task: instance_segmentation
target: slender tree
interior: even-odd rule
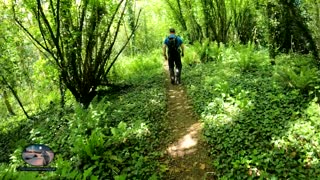
[[[1,10],[0,21],[2,26],[0,28],[0,90],[1,96],[8,111],[9,115],[15,115],[16,110],[15,110],[10,101],[10,96],[9,91],[13,96],[15,100],[16,100],[23,111],[27,118],[30,118],[22,102],[23,100],[18,95],[20,88],[27,83],[30,83],[31,80],[28,73],[32,62],[37,55],[30,53],[32,46],[24,41],[21,37],[19,33],[19,28],[15,27],[11,27],[9,31],[7,27],[10,27],[12,22],[12,14],[9,8],[4,2],[0,2]]]
[[[188,30],[186,21],[184,16],[183,13],[181,0],[165,0],[167,4],[171,10],[175,19],[180,25],[181,26],[183,31],[187,31]]]
[[[318,55],[318,49],[312,33],[307,25],[306,20],[302,15],[300,8],[299,9],[300,4],[293,0],[277,0],[279,1],[268,2],[267,7],[268,16],[269,20],[269,40],[270,48],[269,46],[270,53],[270,57],[273,59],[276,55],[275,49],[277,48],[280,52],[288,53],[291,51],[301,53],[307,53],[311,52],[318,63],[319,58]]]
[[[188,20],[189,20],[187,24],[188,25],[189,33],[188,31],[189,36],[189,40],[191,44],[196,41],[202,41],[203,37],[203,32],[201,26],[197,17],[196,16],[197,13],[194,6],[198,5],[197,4],[193,4],[191,0],[187,0],[183,1],[186,11],[186,16]]]
[[[29,36],[37,47],[50,57],[55,63],[60,73],[61,80],[74,96],[76,100],[88,108],[88,106],[97,93],[97,87],[101,85],[105,85],[107,81],[107,76],[115,62],[130,40],[138,26],[139,12],[131,32],[127,40],[116,51],[115,46],[128,4],[128,1],[122,0],[117,1],[109,0],[105,1],[99,0],[83,0],[79,1],[61,0],[26,0],[17,2],[13,5],[13,9],[15,21]],[[28,13],[21,13],[25,9],[32,14],[31,24],[27,24]],[[32,27],[36,26],[39,33],[36,33]]]
[[[7,80],[2,74],[1,76],[0,83],[2,84],[11,91],[17,101],[19,105],[23,111],[23,112],[28,119],[32,119],[31,118],[26,110],[23,105],[21,100],[20,99],[16,91],[12,85],[10,85],[10,84]]]
[[[225,0],[201,0],[202,7],[203,11],[205,26],[205,33],[206,37],[210,39],[211,41],[215,41],[225,43],[227,43],[228,39],[228,34],[230,29],[231,21],[231,16],[229,15]]]
[[[254,30],[256,25],[256,21],[254,16],[253,7],[254,7],[252,1],[244,0],[232,0],[231,2],[231,6],[233,18],[233,24],[235,32],[236,33],[238,38],[242,44],[245,44],[253,40],[254,34]]]
[[[136,26],[135,23],[135,0],[128,0],[128,21],[129,27],[131,32],[135,32],[135,26]],[[135,37],[135,33],[134,33],[132,37],[130,46],[131,50],[131,54],[134,55],[135,53],[135,48],[136,44]]]
[[[3,96],[4,102],[8,111],[10,115],[16,115],[15,112],[14,112],[12,107],[9,101],[8,94],[7,96],[7,91],[5,90],[3,90]]]

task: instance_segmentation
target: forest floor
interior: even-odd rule
[[[187,97],[185,88],[181,85],[172,85],[170,81],[167,62],[165,60],[164,66],[166,73],[166,79],[165,83],[167,91],[167,113],[168,134],[164,144],[167,147],[163,147],[166,153],[164,162],[168,165],[168,170],[165,179],[180,180],[193,180],[214,179],[213,177],[214,173],[211,167],[206,144],[201,138],[202,125],[199,121],[199,119],[194,112],[190,102]]]

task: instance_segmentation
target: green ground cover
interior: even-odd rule
[[[155,178],[161,176],[161,166],[157,159],[161,156],[160,152],[156,151],[159,147],[159,137],[165,133],[164,121],[166,104],[165,99],[164,77],[162,63],[154,52],[147,58],[138,57],[121,59],[115,68],[111,78],[117,79],[117,86],[101,89],[99,95],[87,110],[75,104],[69,105],[63,117],[59,117],[59,111],[56,107],[38,115],[34,122],[24,119],[17,121],[0,122],[2,127],[0,142],[6,147],[7,152],[1,152],[2,162],[10,160],[10,166],[4,162],[0,167],[0,179],[22,179],[34,177],[48,179],[57,179],[61,178],[74,179],[82,179],[88,177],[92,179],[102,178],[131,179],[143,179],[147,177]],[[46,144],[56,152],[55,160],[49,165],[58,169],[54,172],[39,173],[21,172],[16,172],[15,167],[24,166],[21,156],[22,150],[27,144],[37,143]]]
[[[318,91],[319,73],[308,56],[284,55],[276,58],[277,66],[270,66],[267,52],[263,50],[256,50],[250,46],[238,46],[231,48],[224,48],[219,55],[220,59],[208,63],[184,65],[183,79],[188,89],[188,94],[192,99],[195,109],[204,123],[204,136],[211,147],[210,152],[212,159],[212,164],[216,170],[216,176],[220,179],[243,179],[250,178],[285,179],[316,179],[320,173],[319,168],[320,150],[319,146],[320,108],[318,102]]]

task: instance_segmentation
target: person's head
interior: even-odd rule
[[[170,34],[175,34],[175,29],[174,28],[170,28],[169,30]]]

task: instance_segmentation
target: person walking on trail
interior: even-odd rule
[[[170,31],[170,35],[164,40],[163,49],[163,55],[166,61],[167,60],[168,60],[169,70],[170,74],[171,84],[180,84],[181,79],[180,81],[182,67],[181,58],[182,57],[184,56],[184,45],[182,39],[178,36],[175,35],[175,29],[171,28],[170,27],[169,33]],[[174,69],[176,69],[176,73],[175,71]]]
[[[43,159],[43,161],[42,165],[45,166],[49,164],[50,158],[46,151],[43,150],[41,153],[41,155]]]

